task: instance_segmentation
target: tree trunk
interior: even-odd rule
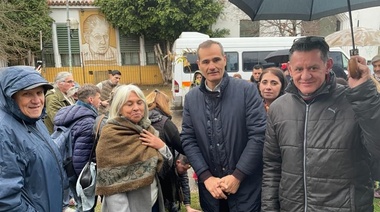
[[[165,85],[171,82],[172,78],[172,54],[170,50],[171,46],[169,41],[167,41],[165,46],[164,47],[166,50],[166,55],[163,54],[160,44],[158,43],[154,45],[154,50],[156,59],[163,81]]]

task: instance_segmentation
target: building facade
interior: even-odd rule
[[[146,40],[142,37],[122,35],[105,20],[104,16],[94,4],[94,0],[70,0],[67,7],[66,1],[58,0],[47,0],[52,12],[50,16],[55,20],[52,26],[53,35],[52,42],[45,43],[42,56],[45,66],[42,73],[49,81],[53,81],[56,74],[60,71],[72,71],[77,82],[81,84],[86,83],[96,83],[108,78],[108,70],[116,69],[122,72],[122,78],[121,83],[150,84],[159,84],[163,83],[162,77],[155,58],[153,48],[155,41]],[[220,0],[225,6],[216,23],[211,27],[215,29],[229,29],[230,33],[227,37],[268,36],[320,35],[325,36],[336,31],[349,28],[348,14],[345,13],[311,22],[291,22],[297,24],[295,34],[284,34],[276,25],[269,25],[265,22],[252,22],[246,14],[227,0]],[[353,20],[356,26],[380,29],[380,7],[358,10],[353,12]],[[379,47],[358,47],[361,55],[369,59],[379,53]],[[350,47],[341,47],[348,54]],[[75,29],[68,30],[70,27]]]

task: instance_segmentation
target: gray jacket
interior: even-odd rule
[[[380,111],[380,97],[371,79],[354,89],[335,84],[335,75],[330,74],[330,79],[323,87],[313,101],[307,103],[299,96],[298,91],[292,81],[287,89],[288,93],[282,96],[271,105],[267,122],[266,141],[264,147],[264,163],[262,201],[262,211],[306,211],[311,212],[316,211],[373,211],[373,195],[370,165],[371,155],[380,156]],[[377,157],[371,160],[379,160]]]

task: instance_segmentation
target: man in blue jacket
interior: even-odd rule
[[[32,67],[20,66],[15,66],[0,70],[0,178],[0,211],[13,212],[27,212],[31,211],[48,212],[62,212],[63,172],[62,163],[58,149],[51,139],[47,129],[41,119],[45,115],[44,110],[44,93],[53,87]]]
[[[88,160],[94,143],[93,125],[94,127],[95,120],[98,114],[97,110],[100,104],[100,90],[97,86],[89,84],[84,84],[78,91],[78,100],[75,105],[73,105],[61,108],[57,113],[54,119],[54,126],[63,126],[68,128],[70,125],[76,122],[72,129],[71,133],[73,144],[73,167],[75,171],[77,178]],[[77,203],[77,207],[81,207],[80,201],[77,197],[75,187],[76,179],[70,179],[70,186],[74,195],[74,197]]]
[[[225,72],[226,59],[222,45],[218,42],[209,40],[200,44],[197,51],[198,57],[198,66],[204,77],[200,86],[194,88],[186,95],[183,113],[183,120],[181,138],[184,151],[199,178],[198,182],[201,206],[203,210],[212,212],[221,211],[260,211],[260,205],[262,173],[262,155],[266,118],[266,114],[262,101],[254,84],[230,77]]]

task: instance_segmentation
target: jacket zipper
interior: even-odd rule
[[[306,161],[307,143],[307,128],[309,112],[309,104],[306,104],[305,118],[304,131],[303,149],[303,170],[304,196],[304,211],[307,212],[308,203],[307,198],[307,188],[306,177],[307,179],[306,171],[307,167],[306,166]]]

